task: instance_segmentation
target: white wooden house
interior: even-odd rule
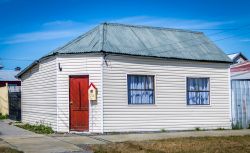
[[[32,123],[41,122],[50,124],[54,130],[60,132],[81,131],[102,133],[107,132],[149,131],[172,130],[193,130],[198,127],[204,129],[231,128],[230,81],[229,67],[231,60],[211,41],[202,33],[185,30],[128,25],[109,23],[104,23],[73,40],[64,46],[57,49],[36,61],[17,75],[22,81],[22,121]],[[92,83],[96,89],[96,100],[88,100],[88,87]]]

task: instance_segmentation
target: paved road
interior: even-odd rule
[[[83,150],[75,145],[71,143],[65,142],[58,139],[43,135],[33,133],[17,127],[10,125],[9,125],[7,121],[0,121],[0,139],[3,139],[0,143],[0,145],[4,146],[8,145],[12,147],[25,152],[26,153],[55,153],[64,152],[62,153],[71,152],[82,152]]]

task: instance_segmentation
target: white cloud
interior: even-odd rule
[[[56,39],[70,37],[77,36],[80,32],[78,31],[66,30],[64,31],[51,31],[35,32],[27,33],[17,34],[11,37],[6,39],[6,40],[1,43],[3,44],[11,44],[27,42],[37,41],[46,40]]]
[[[75,22],[71,20],[64,20],[66,21],[62,20],[57,20],[55,21],[47,22],[42,25],[45,26],[60,26],[64,25],[62,26],[69,25],[73,25],[77,23],[78,22]]]
[[[250,39],[246,38],[248,39],[242,39],[239,41],[246,42],[250,42]]]
[[[218,28],[218,27],[234,23],[234,21],[208,21],[192,19],[182,19],[168,18],[164,18],[145,16],[133,16],[135,17],[130,17],[113,20],[110,22],[115,22],[132,24],[143,25],[155,26],[162,27],[176,28],[193,29],[201,29],[214,28]]]
[[[95,25],[101,22],[97,21],[93,23],[88,23],[80,22],[69,20],[58,20],[54,21],[43,23],[38,31],[34,31],[26,33],[19,33],[4,39],[2,39],[0,43],[5,44],[10,44],[30,42],[46,40],[60,39],[65,38],[72,38],[84,33],[86,31],[90,29]],[[219,27],[232,24],[234,21],[209,21],[190,19],[192,20],[184,19],[164,18],[145,16],[134,16],[130,17],[123,18],[110,20],[110,22],[114,22],[130,24],[143,25],[174,28],[193,29],[219,28]]]
[[[56,29],[54,28],[59,29],[57,28],[61,29],[59,28],[65,29],[66,27],[66,29],[70,28],[68,29],[78,28],[89,27],[89,24],[86,24],[82,22],[80,22],[69,20],[57,20],[55,21],[47,22],[43,24],[42,23],[42,28],[47,29]]]
[[[92,24],[87,25],[80,22],[76,22],[69,20],[64,21],[56,20],[58,21],[47,22],[43,24],[42,25],[40,29],[41,30],[26,33],[22,33],[16,34],[7,38],[0,40],[1,41],[0,43],[3,44],[12,44],[30,42],[46,40],[50,40],[66,38],[71,38],[76,37],[82,34],[93,26]]]

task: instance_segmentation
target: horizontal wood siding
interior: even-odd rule
[[[104,132],[144,131],[158,131],[162,129],[169,130],[192,130],[198,127],[206,129],[223,128],[231,128],[230,116],[229,83],[228,64],[218,63],[211,63],[174,60],[148,58],[138,57],[108,55],[106,63],[108,64],[104,68],[104,96]],[[156,96],[154,105],[147,104],[141,105],[128,105],[127,94],[127,74],[155,75],[155,92]],[[211,86],[210,91],[211,105],[207,106],[190,106],[186,105],[186,77],[209,77]]]
[[[102,115],[101,84],[101,70],[102,64],[101,62],[102,56],[98,55],[94,55],[86,54],[84,55],[72,55],[58,56],[57,59],[57,63],[61,65],[62,71],[57,72],[58,76],[57,77],[57,92],[58,114],[58,131],[63,132],[68,132],[69,130],[69,76],[72,75],[89,75],[89,83],[94,83],[98,90],[97,103],[98,104],[89,104],[89,132],[102,132],[102,119],[101,115]]]
[[[43,61],[31,69],[26,72],[21,78],[22,82],[22,91],[21,89],[22,94],[21,99],[22,99],[21,103],[22,113],[21,112],[23,122],[32,123],[30,124],[43,123],[48,124],[52,126],[53,130],[56,130],[56,78],[56,61],[54,57]]]

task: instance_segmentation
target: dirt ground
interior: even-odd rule
[[[113,143],[102,145],[93,145],[92,148],[95,153],[250,153],[250,135],[248,136],[240,136],[218,137],[204,137],[178,138],[163,140],[147,141],[135,142],[131,141],[120,143]]]
[[[0,152],[3,153],[24,153],[22,151],[18,151],[18,150],[7,147],[0,147]]]

